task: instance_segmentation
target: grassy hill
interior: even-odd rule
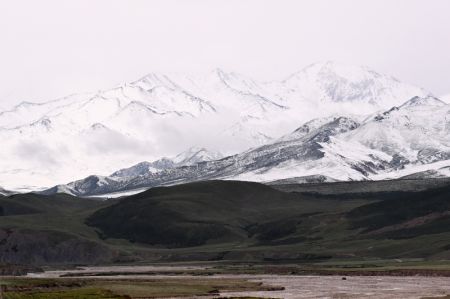
[[[105,237],[124,238],[134,242],[173,247],[185,247],[203,245],[207,243],[230,242],[241,242],[254,244],[279,239],[296,231],[296,226],[308,215],[321,212],[338,210],[342,203],[335,202],[331,206],[329,200],[316,198],[313,202],[308,196],[282,192],[258,183],[231,181],[207,181],[169,187],[155,188],[123,200],[116,204],[97,211],[87,220],[87,224],[100,228]]]
[[[355,209],[349,212],[348,215],[354,228],[364,228],[363,232],[375,234],[378,238],[405,239],[417,237],[423,235],[445,233],[450,230],[450,186],[444,187],[412,193],[400,193],[390,200],[386,200],[366,205]]]
[[[333,193],[331,184],[310,184],[289,190],[256,183],[232,181],[213,181],[199,182],[169,187],[159,187],[126,198],[104,201],[71,197],[66,195],[45,196],[29,194],[0,197],[0,262],[44,264],[53,263],[87,264],[126,261],[202,261],[207,260],[293,262],[311,262],[386,259],[447,259],[450,255],[450,188],[444,183],[424,185],[422,181],[418,181],[418,188],[414,190],[414,182],[409,180],[380,184],[374,187],[371,182],[364,182],[340,184],[337,192]],[[401,191],[401,184],[405,184],[406,192]]]
[[[95,210],[114,203],[87,199],[81,199],[62,194],[50,197],[34,194],[18,194],[7,197],[0,197],[0,262],[7,263],[34,264],[71,263],[89,263],[106,262],[112,259],[117,253],[99,241],[95,231],[84,224],[84,219]]]

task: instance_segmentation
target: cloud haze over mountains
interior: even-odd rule
[[[359,125],[370,115],[401,105],[412,98],[434,99],[430,92],[365,67],[350,66],[328,61],[310,65],[280,81],[261,82],[243,75],[218,69],[201,75],[151,73],[135,81],[108,90],[85,94],[77,94],[39,104],[25,102],[17,105],[14,109],[0,113],[0,134],[3,139],[0,180],[0,185],[10,189],[21,187],[17,182],[23,182],[38,187],[50,186],[94,174],[108,175],[120,169],[145,161],[152,161],[166,157],[173,157],[191,147],[199,147],[225,155],[231,155],[274,142],[312,119],[337,118],[349,118]],[[280,176],[272,179],[286,178]]]

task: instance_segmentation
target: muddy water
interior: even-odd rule
[[[425,296],[441,296],[450,294],[450,278],[446,277],[374,277],[370,276],[364,277],[346,277],[346,280],[342,280],[342,277],[334,276],[270,276],[268,277],[261,277],[254,279],[270,285],[285,286],[285,291],[234,293],[225,295],[230,296],[254,296],[282,298],[290,299],[299,298],[353,298],[412,299],[421,298]]]
[[[349,276],[344,280],[339,276],[292,276],[270,275],[217,275],[206,277],[179,275],[152,275],[138,274],[141,272],[156,271],[160,273],[187,270],[204,269],[204,267],[189,266],[185,267],[138,266],[122,267],[92,267],[66,271],[51,271],[28,275],[32,277],[54,278],[66,273],[107,272],[129,272],[133,275],[106,276],[102,278],[115,279],[169,279],[213,279],[233,278],[242,279],[247,279],[264,283],[265,285],[280,286],[286,287],[283,291],[233,293],[223,293],[222,296],[248,296],[292,299],[297,298],[340,298],[413,299],[417,299],[427,296],[439,296],[450,295],[450,277],[395,277],[381,276],[377,277],[371,276]],[[102,279],[101,275],[95,279]]]

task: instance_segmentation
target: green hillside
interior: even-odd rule
[[[31,194],[9,196],[0,198],[0,261],[10,263],[55,264],[83,264],[156,261],[215,261],[296,262],[355,261],[389,259],[447,259],[450,255],[450,186],[434,185],[424,189],[422,181],[418,191],[403,192],[396,190],[370,187],[371,182],[357,182],[357,192],[352,192],[352,183],[346,183],[347,192],[341,185],[339,192],[333,193],[330,185],[313,184],[305,185],[293,192],[283,191],[258,183],[232,181],[206,181],[175,186],[154,188],[145,192],[125,198],[106,201],[71,197],[66,195],[46,196]],[[413,180],[395,182],[408,184],[408,190],[412,190]]]

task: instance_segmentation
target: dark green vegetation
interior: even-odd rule
[[[285,183],[279,184],[268,183],[273,187],[281,191],[320,194],[324,194],[330,196],[342,194],[364,194],[368,195],[370,193],[376,195],[382,192],[414,192],[443,187],[450,185],[450,178],[425,178],[421,179],[409,179],[391,180],[369,181],[347,181],[327,183],[294,184]]]
[[[105,203],[97,200],[79,199],[63,194],[50,197],[33,194],[24,194],[5,197],[0,197],[0,262],[10,264],[40,265],[45,264],[59,264],[72,263],[70,264],[108,262],[116,256],[117,252],[106,245],[99,242],[95,231],[84,224],[84,219],[94,211],[114,202]]]
[[[256,245],[260,245],[292,235],[296,232],[296,228],[308,215],[330,209],[339,209],[337,202],[335,207],[325,207],[321,198],[314,202],[306,197],[300,197],[296,194],[281,192],[261,184],[244,182],[209,181],[169,187],[155,188],[143,193],[131,197],[111,206],[98,211],[88,218],[87,223],[100,229],[103,237],[123,238],[135,242],[173,247],[187,247],[203,245],[209,243],[241,242]]]
[[[66,195],[46,196],[27,194],[0,198],[0,262],[14,264],[89,264],[179,261],[250,262],[318,264],[322,263],[347,264],[357,261],[379,264],[381,260],[426,261],[450,259],[450,186],[448,180],[399,180],[387,182],[364,182],[271,186],[247,182],[225,181],[211,181],[157,188],[123,199],[104,201],[71,197]]]
[[[354,228],[365,228],[364,233],[377,232],[378,235],[394,239],[405,239],[423,235],[443,233],[447,232],[450,228],[450,186],[427,190],[415,194],[405,193],[396,194],[391,200],[378,202],[360,207],[353,210],[348,213]]]
[[[196,279],[191,279],[187,278],[182,280],[173,278],[128,280],[129,279],[113,280],[104,279],[100,280],[84,279],[32,279],[8,278],[0,280],[0,284],[4,286],[3,298],[8,299],[62,299],[67,298],[76,299],[120,299],[143,298],[185,297],[213,295],[217,295],[221,292],[262,291],[278,290],[283,288],[262,285],[263,284],[242,279],[210,279],[206,278]]]

